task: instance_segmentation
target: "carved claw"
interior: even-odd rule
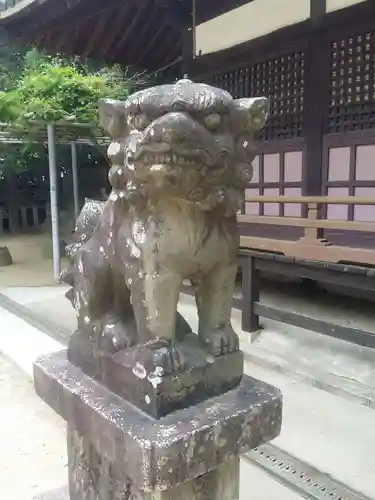
[[[124,349],[136,344],[137,335],[135,325],[131,324],[125,324],[123,321],[119,320],[105,324],[101,333],[99,343],[100,347],[104,352],[112,354],[122,349]]]
[[[215,356],[219,356],[237,351],[239,348],[239,341],[238,336],[233,329],[231,325],[227,325],[227,326],[220,328],[209,333],[201,337],[204,343],[212,354]]]
[[[158,348],[153,351],[153,362],[155,366],[159,366],[163,369],[164,373],[171,373],[183,370],[186,364],[186,361],[178,345],[173,342],[166,342],[166,344]]]

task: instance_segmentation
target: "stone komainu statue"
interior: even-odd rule
[[[68,354],[72,362],[81,366],[87,373],[100,378],[106,370],[102,360],[119,352],[132,352],[131,361],[122,361],[142,380],[147,374],[160,375],[181,371],[199,363],[196,356],[200,350],[215,359],[238,351],[238,339],[230,324],[231,309],[237,265],[238,240],[236,214],[244,202],[244,190],[252,176],[252,162],[255,156],[254,133],[263,127],[268,113],[268,101],[264,98],[234,99],[227,92],[207,85],[181,80],[175,84],[158,86],[135,93],[124,102],[105,100],[100,103],[100,122],[113,140],[107,152],[112,164],[109,175],[112,191],[106,203],[88,201],[79,218],[73,242],[66,248],[71,264],[62,279],[73,287],[68,295],[76,310],[79,328],[71,339]],[[194,350],[186,339],[192,337],[190,328],[176,310],[182,281],[189,279],[194,287],[199,318],[199,329]]]

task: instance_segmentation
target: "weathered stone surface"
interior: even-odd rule
[[[110,482],[122,482],[130,480],[136,491],[166,491],[188,481],[194,480],[217,468],[222,464],[227,464],[246,451],[272,439],[279,434],[281,425],[282,397],[278,390],[260,381],[244,376],[238,388],[194,406],[180,410],[158,420],[151,418],[99,383],[86,375],[67,360],[66,351],[38,360],[34,368],[34,379],[37,393],[68,422],[70,430],[69,447],[71,455],[69,468],[77,468],[76,461],[87,455],[92,459],[82,458],[84,465],[80,465],[87,475],[109,474]],[[73,488],[79,488],[77,478],[71,482]],[[81,446],[89,452],[76,450],[81,439]],[[78,495],[71,500],[86,498]]]
[[[158,365],[158,360],[152,359],[150,364],[150,352],[157,352],[146,349],[142,351],[142,347],[135,347],[119,351],[113,355],[104,357],[102,364],[102,380],[105,385],[123,398],[154,417],[159,418],[179,409],[196,404],[210,397],[222,394],[227,391],[234,388],[240,383],[243,373],[243,353],[239,351],[214,357],[207,350],[200,348],[198,336],[191,333],[181,345],[179,349],[187,359],[187,366],[176,373],[165,373]],[[137,364],[133,361],[136,355]]]
[[[158,86],[135,93],[124,102],[108,100],[100,102],[100,121],[112,140],[107,153],[112,165],[109,175],[112,191],[106,203],[87,199],[67,250],[70,265],[61,278],[72,287],[67,296],[77,312],[77,330],[71,338],[68,351],[39,360],[34,367],[35,386],[39,395],[68,422],[69,487],[71,500],[238,500],[238,456],[278,435],[281,425],[282,398],[278,390],[262,382],[243,375],[243,356],[230,321],[237,262],[238,239],[236,214],[244,201],[244,190],[252,177],[252,162],[255,156],[254,133],[263,127],[268,113],[268,102],[266,98],[236,99],[222,89],[182,80],[174,84]],[[190,280],[195,291],[199,325],[196,336],[177,309],[182,280]]]
[[[11,254],[7,246],[1,246],[0,249],[0,267],[3,267],[11,265],[13,262]]]
[[[167,394],[154,397],[152,415],[160,416],[181,406],[187,406],[218,392],[223,392],[236,386],[240,377],[229,374],[226,384],[218,369],[208,369],[205,351],[221,359],[214,366],[220,365],[229,373],[223,357],[239,352],[238,338],[230,323],[231,308],[237,265],[238,236],[236,214],[244,200],[244,191],[252,176],[252,162],[255,156],[254,135],[265,123],[268,112],[268,102],[266,98],[234,99],[224,90],[185,79],[170,85],[162,85],[139,91],[124,101],[103,100],[99,106],[100,122],[112,139],[108,152],[112,167],[109,174],[112,191],[105,204],[88,200],[78,220],[72,243],[68,248],[70,266],[63,276],[63,280],[72,286],[73,291],[69,296],[77,312],[78,324],[77,334],[85,338],[81,343],[74,336],[68,355],[70,360],[89,374],[103,380],[103,369],[107,370],[105,380],[119,392],[119,380],[140,369],[158,376],[162,372],[165,378]],[[190,280],[195,289],[199,321],[198,335],[200,343],[192,350],[186,338],[191,329],[179,327],[185,322],[176,309],[182,280]],[[133,387],[126,388],[120,393],[145,410],[152,408],[144,405],[145,398],[151,397],[149,383],[138,383],[136,398]],[[200,377],[202,372],[206,381],[201,388],[207,392],[198,398]],[[168,380],[176,380],[176,391],[180,393],[172,397]],[[89,345],[76,356],[75,347]],[[184,405],[181,395],[186,394]]]

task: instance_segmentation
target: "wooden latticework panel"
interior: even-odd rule
[[[259,63],[216,75],[211,80],[212,84],[228,91],[236,98],[264,96],[270,98],[270,116],[264,129],[259,135],[259,139],[272,140],[300,137],[304,135],[305,74],[304,61],[304,52],[298,51]]]
[[[335,133],[375,128],[375,80],[374,76],[375,68],[375,33],[367,33],[365,34],[336,41],[331,44],[331,63],[330,98],[326,133]]]

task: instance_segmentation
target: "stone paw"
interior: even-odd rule
[[[204,335],[201,338],[203,342],[209,350],[214,356],[219,356],[225,354],[231,353],[239,350],[239,341],[238,336],[233,329],[231,325],[227,325],[226,327],[219,328]]]
[[[186,365],[186,361],[181,349],[179,345],[173,342],[167,341],[153,351],[153,363],[155,367],[161,367],[164,373],[171,373],[183,370]]]
[[[132,346],[136,344],[136,332],[135,325],[131,324],[127,324],[120,320],[108,322],[106,323],[101,331],[99,345],[102,351],[109,354],[113,354],[118,351]]]

